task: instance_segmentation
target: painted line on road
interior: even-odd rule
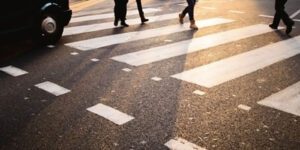
[[[139,31],[127,33],[113,35],[90,39],[71,43],[64,44],[67,46],[78,49],[83,51],[94,50],[97,48],[101,48],[106,46],[110,46],[115,44],[119,44],[129,42],[145,39],[175,33],[191,30],[188,24],[184,24],[186,25],[173,25],[160,28],[151,29],[142,31]],[[201,28],[217,25],[222,24],[233,22],[233,20],[226,19],[222,18],[211,18],[213,19],[209,19],[198,21],[197,22],[198,27]]]
[[[174,138],[176,139],[172,139],[168,141],[168,142],[164,144],[165,146],[172,150],[206,150],[206,149],[199,146],[193,143],[187,141],[187,140],[180,138]]]
[[[300,22],[300,19],[292,19],[295,21]]]
[[[274,18],[274,16],[266,15],[259,15],[259,17],[270,18]]]
[[[132,70],[128,68],[123,68],[122,70],[126,72],[131,72]]]
[[[195,90],[193,93],[197,95],[198,95],[202,96],[206,94],[205,92],[199,90]]]
[[[72,27],[68,27],[64,29],[64,31],[63,35],[65,36],[78,34],[83,33],[98,31],[107,29],[111,29],[116,28],[113,24],[112,22],[108,22],[104,23],[94,24],[89,25],[85,25]],[[148,23],[169,20],[173,19],[178,18],[178,13],[170,13],[172,14],[167,14],[155,16],[150,17],[146,18],[149,19]],[[136,19],[128,19],[126,22],[130,25],[135,25],[140,24],[140,18]]]
[[[98,62],[100,60],[96,58],[92,58],[91,61],[94,62]]]
[[[152,77],[151,80],[156,81],[158,82],[162,80],[162,78],[156,77]]]
[[[102,2],[106,0],[90,0],[88,1],[84,1],[72,4],[70,4],[70,7],[73,12],[81,11],[82,10],[97,4]]]
[[[278,110],[283,111],[287,113],[293,114],[297,116],[300,116],[300,108],[299,110],[300,104],[300,82],[298,82],[288,87],[277,93],[273,94],[270,96],[258,102],[257,103],[264,106],[273,108]]]
[[[20,76],[28,73],[28,72],[16,67],[12,66],[6,66],[8,67],[4,67],[0,68],[0,70],[14,77]]]
[[[72,52],[69,54],[75,56],[79,54],[80,53],[74,52]]]
[[[56,84],[48,81],[38,84],[34,85],[37,87],[40,89],[41,89],[56,96],[59,96],[70,92],[72,90],[67,89]]]
[[[294,13],[290,16],[290,18],[294,18],[295,17],[299,14],[300,14],[300,9]]]
[[[174,57],[195,52],[201,51],[209,48],[228,43],[258,35],[274,31],[264,24],[257,24],[259,25],[254,25],[236,29],[231,30],[213,34],[193,39],[170,44],[162,46],[152,48],[136,52],[126,54],[117,56],[110,58],[116,61],[126,63],[133,66],[139,66],[155,62]]]
[[[71,23],[81,22],[86,21],[98,20],[103,19],[112,18],[114,17],[114,13],[106,13],[108,14],[104,14],[92,15],[80,17],[72,18],[70,22]],[[146,8],[142,11],[144,11],[144,13],[152,13],[161,11],[161,9],[157,8]],[[138,14],[138,10],[131,10],[127,12],[127,16],[136,15]]]
[[[260,69],[262,69],[276,63],[294,56],[300,53],[300,36],[297,37],[268,45],[251,51],[234,56],[215,62],[180,73],[172,76],[172,77],[202,86],[209,88],[243,76],[254,72]],[[225,66],[231,66],[229,67],[223,67]]]
[[[239,104],[241,105],[238,105],[238,108],[246,111],[250,111],[251,107],[248,106],[243,104]]]
[[[96,105],[89,108],[87,108],[87,110],[100,116],[101,116],[106,119],[109,120],[118,125],[122,125],[134,119],[135,118],[131,116],[119,111],[115,109],[100,103]]]
[[[240,14],[244,14],[246,12],[235,10],[229,10],[230,13]]]

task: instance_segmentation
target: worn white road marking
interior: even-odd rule
[[[69,53],[74,56],[79,54],[80,53],[74,52]]]
[[[259,17],[269,18],[273,18],[273,16],[267,15],[259,15]]]
[[[113,35],[102,37],[85,40],[71,43],[64,44],[66,45],[83,51],[92,50],[99,48],[116,44],[118,44],[135,41],[154,37],[171,34],[173,33],[177,33],[190,30],[190,28],[188,24],[184,24],[186,25],[174,25],[158,28],[141,31],[132,32],[120,34]],[[196,22],[198,27],[202,28],[215,25],[223,24],[233,22],[233,20],[226,19],[222,18],[211,18],[213,19],[209,19],[198,21]]]
[[[300,36],[294,38],[275,43],[244,53],[237,55],[215,62],[180,73],[172,76],[172,77],[192,83],[206,87],[210,88],[223,83],[256,71],[264,68],[273,64],[289,58],[294,56],[300,53]]]
[[[172,40],[166,39],[168,40],[164,40],[164,42],[172,42],[174,40]]]
[[[70,22],[71,23],[86,21],[96,20],[103,19],[112,18],[114,17],[114,13],[109,13],[105,14],[101,14],[95,15],[84,16],[80,17],[72,18]],[[152,13],[157,12],[162,10],[158,8],[146,8],[142,11],[144,11],[144,13]],[[138,14],[138,10],[129,10],[131,11],[127,11],[127,16],[136,15]]]
[[[292,19],[295,21],[300,22],[300,19]]]
[[[259,25],[254,25],[237,29],[230,30],[201,37],[189,40],[182,41],[162,46],[152,48],[145,50],[140,51],[112,57],[113,60],[126,63],[130,65],[137,66],[143,65],[154,62],[166,59],[173,57],[191,53],[203,50],[209,48],[235,41],[254,36],[274,31],[264,24],[257,24]]]
[[[187,140],[180,138],[175,138],[177,139],[172,139],[167,142],[168,143],[163,144],[171,150],[207,150],[204,148],[200,147],[197,145],[187,141]]]
[[[132,70],[128,68],[123,68],[125,69],[121,69],[126,72],[131,72]]]
[[[234,10],[229,10],[230,13],[243,14],[246,12]]]
[[[178,4],[178,5],[186,7],[188,5],[185,3],[183,4]]]
[[[19,68],[12,66],[6,66],[8,67],[4,67],[0,68],[0,70],[10,75],[15,77],[23,75],[29,73]]]
[[[69,90],[54,83],[47,81],[39,84],[36,84],[35,86],[43,90],[52,94],[56,96],[59,96],[67,93],[71,91],[72,90]]]
[[[116,28],[113,24],[112,22],[105,22],[107,23],[102,23],[96,24],[86,25],[70,27],[65,28],[64,31],[63,35],[65,36],[69,35],[73,35],[83,33],[97,31],[108,29],[111,29]],[[150,17],[147,17],[147,19],[149,19],[148,23],[155,22],[163,21],[172,19],[177,18],[178,18],[178,13],[170,13],[172,14],[167,14]],[[129,19],[125,21],[130,25],[135,25],[140,24],[140,18],[136,18],[138,19]]]
[[[286,112],[292,114],[297,115],[295,116],[300,116],[300,82],[298,82],[288,87],[277,93],[273,94],[270,96],[258,102],[257,103],[261,105],[269,107]],[[300,50],[299,47],[298,50]]]
[[[161,81],[162,79],[163,78],[155,77],[150,78],[155,81]]]
[[[98,60],[100,59],[94,58],[92,59],[91,60],[91,61],[96,62],[100,61]]]
[[[251,107],[250,107],[246,105],[241,104],[237,106],[239,107],[238,108],[246,111],[250,111]]]
[[[55,48],[55,45],[47,45],[47,47],[52,49]]]
[[[110,8],[106,8],[108,9],[95,10],[87,11],[83,11],[77,12],[73,14],[72,13],[72,17],[75,17],[73,18],[77,17],[81,17],[87,15],[101,14],[104,13],[112,13],[112,9]]]
[[[206,94],[205,92],[198,90],[196,90],[192,93],[202,96]]]
[[[103,117],[108,120],[109,120],[118,125],[122,125],[134,119],[135,118],[131,116],[119,111],[115,109],[100,103],[96,105],[89,108],[87,108],[87,110]]]
[[[294,18],[295,17],[299,14],[300,14],[300,9],[298,10],[290,16],[290,18]]]

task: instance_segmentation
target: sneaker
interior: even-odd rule
[[[286,34],[289,35],[291,33],[292,29],[293,25],[294,27],[295,22],[294,21],[289,25],[287,26],[286,30]]]

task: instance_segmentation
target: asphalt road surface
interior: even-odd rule
[[[234,149],[293,150],[300,149],[300,7],[300,0],[289,0],[285,8],[296,23],[290,37],[285,34],[285,26],[276,31],[272,30],[268,27],[274,13],[274,0],[199,0],[196,7],[195,17],[200,28],[197,32],[189,30],[187,16],[182,27],[178,22],[178,14],[186,5],[184,0],[143,0],[146,16],[151,21],[141,26],[135,1],[129,2],[127,20],[130,28],[113,27],[113,1],[107,0],[74,14],[70,24],[65,29],[63,37],[58,44],[36,49],[29,39],[18,38],[1,44],[0,83],[0,148],[4,150],[17,149],[58,149],[133,150],[148,149],[152,150],[177,149],[219,149],[230,150]]]

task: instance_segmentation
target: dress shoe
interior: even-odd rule
[[[291,33],[292,29],[293,25],[294,27],[295,22],[294,21],[289,25],[287,25],[286,32],[287,36],[288,35]]]
[[[279,27],[272,25],[274,24],[270,24],[269,27],[275,30],[279,29],[277,28]]]
[[[149,21],[149,19],[144,18],[140,20],[142,21],[140,22],[144,23]]]
[[[129,27],[129,25],[125,22],[121,22],[121,25],[124,27]]]
[[[119,23],[118,19],[115,19],[114,22],[114,26],[118,26],[118,21]]]

